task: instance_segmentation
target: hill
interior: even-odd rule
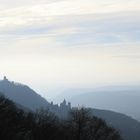
[[[0,81],[0,92],[2,92],[6,97],[10,99],[16,103],[17,103],[32,110],[36,110],[37,108],[46,107],[50,106],[49,102],[43,98],[33,90],[29,87],[25,85],[22,84],[9,81],[5,76],[4,79]]]
[[[20,106],[27,108],[25,109],[29,108],[29,110],[33,110],[34,111],[38,108],[42,107],[47,108],[49,108],[51,112],[53,112],[59,116],[60,117],[66,117],[71,107],[70,108],[70,103],[67,104],[65,100],[60,105],[54,105],[53,103],[49,103],[49,102],[27,86],[22,84],[18,84],[14,82],[10,82],[8,79],[4,78],[1,82],[0,80],[0,92],[3,92],[5,96],[12,100],[13,101]],[[100,118],[105,120],[108,124],[112,126],[120,132],[124,139],[125,140],[139,140],[140,138],[140,123],[137,121],[128,116],[116,112],[112,112],[107,110],[91,109],[93,113],[93,115],[100,117]]]
[[[80,109],[71,110],[69,114],[69,119],[67,120],[61,120],[58,118],[53,114],[47,110],[42,110],[42,109],[35,113],[28,112],[24,112],[24,111],[16,107],[14,103],[11,101],[2,96],[0,96],[0,121],[0,134],[0,138],[4,139],[5,140],[39,140],[39,139],[44,140],[76,140],[88,140],[92,138],[92,139],[101,140],[101,139],[108,140],[122,140],[122,139],[119,134],[116,130],[109,126],[102,120],[96,117],[91,115],[88,110],[84,108]]]
[[[71,102],[73,106],[81,105],[90,107],[102,109],[107,110],[111,110],[116,112],[120,112],[127,115],[132,117],[140,121],[140,112],[138,106],[140,106],[140,87],[138,86],[111,86],[109,87],[103,87],[95,89],[70,89],[66,91],[62,94],[58,96],[55,100],[59,100],[64,97]],[[71,94],[69,93],[73,93],[73,95]]]
[[[60,106],[57,104],[53,104],[53,102],[49,103],[46,99],[42,97],[37,93],[29,87],[26,85],[11,81],[9,81],[5,76],[4,79],[0,81],[0,92],[4,94],[3,95],[14,102],[18,107],[23,109],[25,110],[29,110],[36,111],[38,109],[43,108],[47,108],[51,110],[51,111],[55,113],[59,116],[61,117],[65,117],[67,116],[67,112],[71,107],[70,103],[66,104],[66,103],[64,100],[61,104],[60,102]]]
[[[120,113],[112,112],[114,111],[103,110],[95,109],[91,109],[92,114],[100,118],[104,119],[107,123],[108,125],[112,126],[118,130],[123,138],[125,139],[123,140],[138,140],[140,137],[140,123],[136,120],[126,115]]]

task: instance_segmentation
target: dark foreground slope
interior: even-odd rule
[[[17,108],[13,102],[7,99],[2,96],[0,96],[0,139],[7,140],[57,140],[109,140],[121,140],[120,136],[116,130],[106,125],[106,123],[100,119],[96,117],[91,116],[86,109],[75,110],[71,111],[70,116],[69,114],[69,119],[66,121],[59,120],[58,118],[51,113],[46,110],[41,110],[36,113],[26,113],[20,109]]]

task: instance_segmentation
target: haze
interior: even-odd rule
[[[11,80],[13,80],[30,85],[34,89],[44,96],[51,97],[66,88],[78,88],[82,87],[87,88],[92,88],[96,86],[113,85],[136,85],[140,84],[140,7],[140,0],[64,0],[18,0],[0,0],[0,77],[6,76]]]

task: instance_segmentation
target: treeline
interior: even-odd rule
[[[30,112],[26,112],[16,107],[16,105],[11,101],[2,96],[0,96],[0,139],[5,140],[122,140],[118,132],[114,129],[110,127],[108,127],[106,123],[102,120],[94,116],[90,116],[90,111],[84,108],[76,108],[71,110],[69,114],[69,117],[65,120],[60,119],[46,109],[47,110],[41,109],[39,110],[35,113]]]

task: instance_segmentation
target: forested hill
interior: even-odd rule
[[[69,119],[65,121],[63,119],[63,121],[59,119],[53,114],[47,110],[39,110],[39,111],[35,113],[27,112],[26,113],[22,110],[17,108],[13,102],[7,99],[2,96],[0,96],[0,138],[4,140],[57,140],[87,140],[91,139],[102,140],[122,140],[118,132],[114,129],[108,126],[107,125],[104,121],[96,117],[91,115],[88,110],[83,108],[79,109],[71,110],[71,111],[69,115]]]
[[[96,116],[105,120],[108,124],[109,125],[110,125],[117,129],[120,133],[122,137],[126,140],[139,140],[140,138],[140,122],[139,122],[136,120],[128,116],[121,113],[118,113],[111,111],[106,110],[94,109],[91,108],[91,112]]]
[[[65,99],[60,105],[60,106],[57,104],[53,104],[53,102],[49,103],[46,99],[42,97],[36,92],[32,89],[26,85],[11,81],[9,81],[5,76],[0,82],[0,91],[3,95],[9,99],[10,99],[16,103],[18,107],[22,108],[26,110],[30,110],[35,111],[38,109],[43,108],[47,108],[61,117],[66,117],[67,115],[67,111],[69,111],[71,107],[70,103],[66,104],[66,103]]]
[[[32,110],[36,110],[38,108],[44,107],[48,107],[50,105],[48,101],[43,98],[33,90],[29,87],[25,85],[22,84],[9,81],[5,76],[4,79],[0,81],[0,92],[1,92],[7,97],[16,103],[17,103],[28,108]]]
[[[55,113],[57,115],[62,118],[67,117],[68,113],[69,112],[71,108],[70,103],[67,104],[65,100],[58,106],[59,105],[55,105],[52,103],[50,103],[45,99],[38,94],[33,90],[27,86],[22,84],[18,84],[10,81],[5,77],[4,79],[0,81],[0,92],[1,92],[7,97],[16,103],[16,105],[20,108],[24,108],[25,110],[29,110],[27,109],[34,111],[38,108],[42,108],[41,107],[45,108],[49,108],[51,112]],[[97,116],[105,120],[108,124],[109,125],[113,126],[114,128],[118,130],[125,140],[140,140],[140,123],[137,121],[128,116],[119,113],[113,112],[106,110],[91,109],[93,113],[93,115]]]

